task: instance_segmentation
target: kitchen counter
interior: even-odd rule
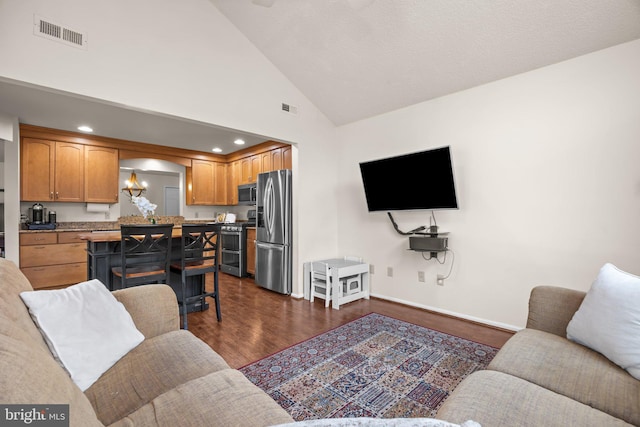
[[[89,232],[93,231],[114,230],[119,230],[120,226],[118,222],[62,222],[56,224],[56,229],[36,230],[31,230],[24,228],[20,229],[18,233],[41,233],[64,232],[80,232],[84,231]],[[26,228],[26,225],[22,226]]]
[[[94,231],[80,234],[78,238],[92,242],[119,242],[121,239],[121,230],[116,230]],[[180,238],[182,231],[182,226],[174,226],[172,232],[172,238]]]
[[[101,232],[110,231],[119,232],[121,224],[149,224],[149,221],[140,216],[128,216],[121,217],[116,221],[72,222],[58,222],[55,229],[37,230],[32,230],[26,229],[26,224],[23,224],[20,233],[41,233],[64,232],[81,232],[85,231],[88,233],[95,231]],[[192,219],[186,220],[181,216],[161,216],[156,217],[160,223],[172,223],[178,227],[183,223],[207,223],[214,222],[214,219]]]

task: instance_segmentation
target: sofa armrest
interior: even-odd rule
[[[170,286],[161,284],[155,285],[144,285],[113,291],[112,293],[116,299],[122,303],[131,316],[137,328],[147,339],[161,334],[179,329],[179,311],[176,294]]]
[[[551,333],[566,338],[566,329],[573,316],[580,306],[586,294],[585,292],[560,287],[550,286],[537,286],[531,292],[529,303],[529,311],[526,327]]]

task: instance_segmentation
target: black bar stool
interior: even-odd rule
[[[182,224],[182,238],[180,262],[173,262],[170,269],[181,274],[181,301],[183,320],[183,328],[188,330],[187,319],[187,305],[200,299],[202,308],[204,307],[206,297],[212,297],[215,302],[217,320],[221,322],[218,279],[218,265],[219,247],[218,242],[219,226],[215,224]],[[199,285],[198,291],[191,296],[187,297],[187,277],[203,275]],[[213,292],[207,292],[205,284],[206,281],[204,275],[208,273],[213,273]]]
[[[173,224],[150,224],[146,225],[121,225],[121,266],[112,267],[112,275],[119,280],[121,288],[151,283],[168,283],[171,254],[171,243]]]

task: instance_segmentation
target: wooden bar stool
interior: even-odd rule
[[[187,305],[193,302],[201,301],[201,307],[205,306],[205,297],[212,297],[215,302],[217,320],[221,321],[220,301],[219,300],[218,269],[219,246],[217,242],[219,233],[217,224],[182,224],[181,253],[180,261],[171,263],[171,270],[181,274],[181,304],[183,319],[183,328],[188,330],[187,317]],[[198,291],[191,296],[187,297],[187,279],[190,277],[203,275],[198,285]],[[206,292],[205,275],[213,272],[213,292]]]
[[[171,255],[171,239],[173,224],[150,224],[146,225],[121,225],[121,266],[112,267],[112,274],[115,280],[120,282],[120,288],[125,288],[142,284],[155,283],[168,283],[170,259]]]

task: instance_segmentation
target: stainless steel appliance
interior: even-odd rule
[[[257,182],[257,204],[256,265],[255,282],[260,286],[284,294],[291,294],[292,290],[292,187],[290,170],[280,170],[259,174]]]
[[[246,250],[245,246],[246,240],[246,229],[240,224],[223,224],[220,229],[221,248],[220,257],[220,271],[239,277],[246,276]]]
[[[256,193],[257,185],[254,183],[250,184],[244,184],[238,186],[238,205],[249,205],[256,206]]]
[[[252,226],[256,226],[256,210],[252,209],[247,212],[247,222],[234,223],[221,225],[220,229],[221,251],[220,271],[239,277],[243,277],[247,276],[246,253],[246,228]]]
[[[36,224],[44,224],[44,219],[46,215],[46,210],[41,203],[36,203],[29,209],[30,213],[29,218],[31,223]]]

